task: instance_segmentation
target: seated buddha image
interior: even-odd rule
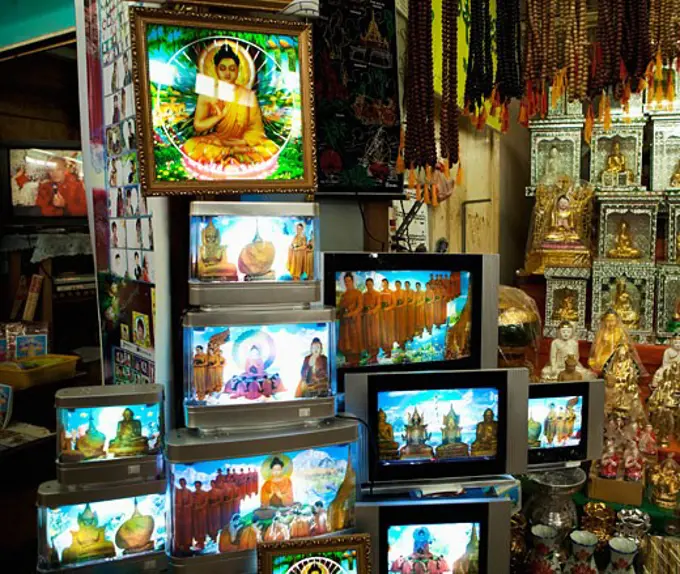
[[[263,178],[272,173],[277,167],[278,146],[268,138],[265,133],[260,106],[256,92],[251,87],[255,80],[250,63],[245,60],[250,57],[246,51],[225,42],[218,49],[212,43],[198,61],[202,75],[215,81],[210,96],[203,93],[198,95],[193,123],[196,134],[184,143],[182,150],[189,160],[187,168],[198,173],[208,172],[212,178],[256,177]]]
[[[634,303],[630,293],[628,291],[627,283],[625,278],[617,280],[612,307],[625,327],[630,330],[637,330],[640,326],[640,314]]]
[[[86,460],[101,458],[105,456],[105,446],[106,438],[104,434],[97,430],[94,421],[94,417],[90,415],[88,428],[84,434],[76,439],[76,450],[81,453]]]
[[[136,498],[134,504],[134,511],[130,518],[123,523],[118,530],[115,537],[115,542],[118,547],[123,549],[123,555],[132,554],[149,551],[154,549],[154,542],[151,538],[154,530],[155,524],[153,517],[149,515],[144,515],[139,511]]]
[[[238,277],[235,265],[227,261],[227,247],[221,244],[221,234],[219,230],[215,225],[213,217],[209,219],[208,225],[201,231],[201,244],[199,249],[198,268],[198,277],[202,279],[217,279],[233,281],[238,280]]]
[[[633,182],[634,176],[631,170],[628,169],[626,165],[627,160],[621,149],[621,141],[615,140],[612,147],[612,151],[607,158],[605,164],[605,168],[602,175],[602,184],[611,186],[616,185],[628,185]]]
[[[272,269],[276,253],[276,249],[273,243],[262,238],[259,232],[259,226],[258,224],[253,240],[244,247],[239,254],[238,265],[239,270],[245,275],[247,281],[264,280],[275,279],[275,275]]]
[[[614,247],[608,251],[607,256],[614,259],[639,259],[641,256],[641,251],[634,247],[634,243],[629,224],[625,219],[622,219],[618,225],[617,231],[614,237]]]
[[[400,449],[399,455],[401,459],[411,459],[434,458],[434,453],[433,448],[426,443],[431,440],[432,436],[427,430],[427,425],[416,407],[411,415],[407,414],[407,421],[405,427],[405,432],[401,439],[406,443]]]
[[[565,321],[570,322],[576,322],[578,319],[578,311],[576,307],[576,298],[574,294],[567,292],[562,299],[561,303],[559,305],[553,312],[553,320],[561,322]]]
[[[380,409],[378,412],[378,442],[379,456],[381,460],[394,460],[398,458],[399,445],[394,439],[393,427],[387,420],[387,416],[384,410]]]
[[[452,404],[448,412],[443,418],[443,426],[441,427],[442,437],[441,445],[436,448],[436,455],[438,459],[466,457],[469,455],[469,449],[467,444],[462,441],[462,429],[460,425],[460,416],[455,411]]]
[[[294,501],[292,481],[290,477],[293,471],[292,462],[288,458],[283,455],[275,455],[265,461],[261,470],[264,481],[260,493],[260,501],[262,508],[270,508],[289,507],[293,505]]]
[[[483,421],[477,424],[475,441],[471,444],[471,456],[495,456],[497,453],[497,444],[498,422],[494,420],[494,414],[493,410],[489,408],[484,411],[483,417]]]
[[[553,185],[557,184],[560,178],[564,175],[561,169],[559,151],[557,147],[553,145],[550,149],[546,158],[543,176],[540,181],[544,185]]]
[[[680,161],[679,161],[675,170],[671,177],[670,183],[670,187],[672,188],[676,188],[680,187]]]
[[[270,398],[276,394],[286,390],[278,373],[271,374],[267,373],[267,363],[271,364],[273,357],[268,357],[266,361],[262,358],[262,352],[260,344],[252,344],[245,362],[245,370],[241,374],[233,376],[225,385],[225,392],[233,398],[244,397],[249,400],[257,400],[261,398]]]
[[[116,556],[116,552],[114,544],[110,541],[106,539],[105,531],[105,527],[98,525],[98,518],[96,512],[93,512],[89,504],[86,504],[85,509],[77,516],[78,529],[71,531],[72,542],[70,546],[64,549],[62,556],[62,564],[75,564],[81,562],[111,558]]]
[[[580,237],[576,230],[576,222],[574,213],[569,198],[565,195],[560,195],[557,198],[553,207],[550,218],[550,225],[544,239],[547,244],[580,244]]]
[[[149,452],[148,438],[142,435],[142,425],[140,421],[134,418],[134,413],[129,407],[124,410],[122,420],[118,422],[116,436],[109,442],[109,452],[118,457],[139,455]]]

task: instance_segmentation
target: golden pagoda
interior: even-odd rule
[[[389,48],[389,43],[380,32],[378,25],[375,18],[375,11],[372,9],[372,17],[367,30],[366,34],[361,36],[362,43],[368,46],[385,49]]]

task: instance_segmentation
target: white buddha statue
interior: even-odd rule
[[[543,369],[541,373],[541,381],[556,381],[560,380],[560,374],[566,369],[565,364],[569,356],[579,358],[579,348],[573,324],[567,321],[563,321],[558,328],[558,337],[553,340],[551,344],[550,355],[550,361]],[[588,369],[584,367],[578,362],[576,366],[576,371],[582,380],[591,380],[595,379],[595,374]]]

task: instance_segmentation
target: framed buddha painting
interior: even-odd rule
[[[313,193],[316,186],[316,163],[311,56],[311,26],[299,22],[134,8],[132,15],[132,37],[138,132],[141,136],[139,152],[139,179],[144,195],[268,193]]]

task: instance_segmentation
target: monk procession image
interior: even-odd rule
[[[337,274],[336,287],[336,304],[339,327],[338,340],[338,366],[353,367],[383,364],[420,362],[460,358],[469,354],[470,321],[469,286],[469,272],[440,273],[425,271],[343,272]]]

